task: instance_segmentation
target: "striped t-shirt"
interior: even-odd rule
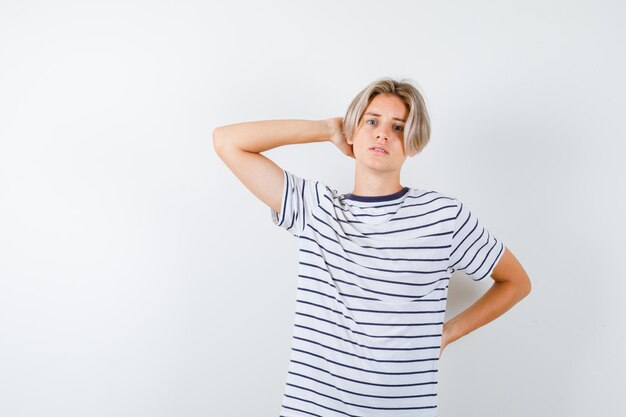
[[[291,352],[280,416],[285,417],[412,417],[437,415],[437,382],[438,360],[449,282],[452,272],[461,270],[477,281],[491,274],[504,251],[504,244],[494,237],[458,199],[437,192],[406,187],[395,194],[380,196],[341,195],[320,182],[302,178],[283,169],[285,177],[280,213],[271,209],[273,222],[299,238],[299,260],[296,307]]]

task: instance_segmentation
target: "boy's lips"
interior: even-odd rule
[[[389,154],[389,152],[387,148],[382,146],[373,146],[368,149],[379,154]],[[378,149],[382,149],[384,152],[379,151]]]

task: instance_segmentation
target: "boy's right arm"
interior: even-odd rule
[[[213,132],[213,142],[215,151],[237,178],[258,198],[279,214],[284,182],[283,170],[275,163],[260,152],[284,145],[328,141],[333,133],[332,123],[325,120],[265,120],[263,121],[246,122],[218,127]]]

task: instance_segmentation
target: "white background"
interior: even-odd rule
[[[271,222],[270,209],[254,197],[212,151],[211,131],[219,125],[262,119],[317,119],[342,116],[355,94],[379,76],[414,79],[425,95],[432,120],[431,144],[403,167],[402,184],[437,191],[460,198],[521,261],[533,281],[532,293],[502,317],[446,347],[439,367],[439,408],[441,417],[616,416],[626,413],[621,385],[626,367],[625,305],[626,213],[625,125],[626,7],[622,1],[373,1],[243,2],[159,1],[2,1],[0,5],[0,416],[164,416],[277,417],[288,365],[297,273],[297,239]],[[344,193],[353,191],[354,163],[328,142],[271,149],[265,155],[300,176],[317,179]],[[469,305],[489,287],[489,279],[477,284],[461,273],[453,275],[447,319]]]

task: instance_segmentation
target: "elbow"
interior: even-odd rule
[[[212,136],[213,148],[218,156],[222,157],[225,153],[229,152],[233,149],[241,149],[237,143],[238,142],[236,134],[230,130],[228,126],[221,126],[213,129]]]
[[[220,141],[220,136],[219,132],[220,128],[218,127],[212,130],[212,138],[213,146],[216,150],[217,149],[219,141]]]
[[[501,284],[509,288],[511,296],[517,300],[516,302],[521,300],[529,295],[532,289],[531,281],[528,276],[524,273],[525,274],[518,274],[511,277],[497,279],[495,284]]]
[[[520,288],[521,298],[523,298],[527,297],[530,293],[532,289],[532,285],[530,280],[528,276],[526,274],[524,278],[521,282],[519,286]]]
[[[219,155],[224,145],[223,135],[220,127],[218,127],[213,130],[212,134],[212,138],[213,148],[218,155]]]

